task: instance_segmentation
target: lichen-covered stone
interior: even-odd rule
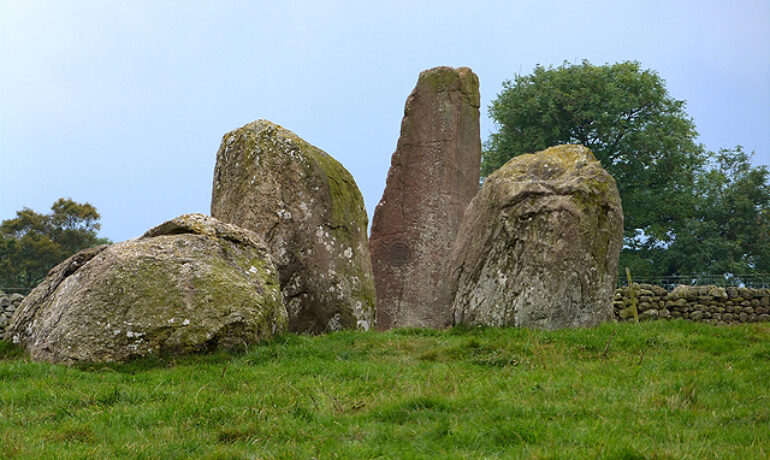
[[[5,329],[13,314],[25,296],[16,293],[12,294],[7,294],[0,290],[0,338],[4,336]]]
[[[278,267],[282,291],[289,316],[289,331],[300,333],[321,333],[348,328],[369,329],[375,322],[375,293],[366,233],[368,222],[362,196],[352,176],[344,167],[325,152],[309,144],[291,132],[266,120],[257,120],[225,135],[218,152],[214,177],[211,211],[213,217],[254,231],[264,237]]]
[[[150,230],[140,238],[80,251],[53,269],[45,280],[26,297],[13,317],[6,333],[6,340],[21,344],[34,359],[63,363],[120,361],[159,354],[182,354],[241,347],[268,339],[286,330],[288,318],[281,296],[277,272],[265,246],[256,234],[199,214],[191,214],[179,217]]]
[[[452,322],[442,279],[446,269],[451,249],[466,207],[478,190],[481,145],[479,127],[479,79],[469,68],[438,67],[421,72],[416,86],[407,99],[397,147],[393,156],[383,196],[374,213],[370,242],[370,248],[377,292],[378,328],[383,329],[398,327],[444,327]]]
[[[612,300],[615,289],[623,223],[621,204],[614,179],[602,168],[589,149],[574,145],[562,145],[537,153],[515,157],[487,178],[482,189],[468,207],[454,247],[448,281],[453,298],[452,307],[455,322],[474,325],[515,326],[549,329],[595,325],[613,318]]]

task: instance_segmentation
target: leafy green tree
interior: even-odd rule
[[[697,175],[694,186],[696,197],[694,215],[676,237],[661,259],[666,274],[730,275],[734,277],[770,274],[770,173],[767,166],[752,167],[750,154],[745,153],[740,145],[733,149],[723,149],[711,155],[711,164]]]
[[[531,74],[516,76],[513,81],[504,82],[502,91],[490,106],[489,113],[500,129],[487,140],[482,157],[482,176],[487,176],[514,156],[537,151],[559,144],[576,143],[590,148],[601,163],[616,180],[624,209],[624,247],[621,257],[621,267],[630,266],[635,274],[647,276],[659,274],[659,267],[648,260],[659,257],[681,228],[693,216],[694,204],[693,182],[705,159],[704,148],[695,142],[697,134],[693,121],[684,111],[685,103],[670,96],[661,77],[651,70],[643,70],[638,62],[626,62],[597,66],[585,61],[576,65],[565,63],[557,68],[537,66]]]
[[[50,214],[39,214],[27,208],[17,212],[16,218],[5,220],[0,225],[0,287],[30,289],[39,283],[46,275],[48,271],[71,255],[82,249],[110,242],[109,240],[97,237],[100,216],[95,208],[89,203],[81,204],[69,199],[62,198],[53,203]]]

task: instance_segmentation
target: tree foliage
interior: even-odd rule
[[[703,162],[703,148],[694,141],[697,135],[693,121],[684,111],[685,103],[669,96],[663,80],[653,71],[641,69],[639,62],[624,62],[611,65],[595,66],[584,60],[580,65],[565,64],[556,68],[536,67],[532,74],[516,76],[514,80],[504,82],[502,91],[490,106],[489,113],[500,129],[487,140],[482,158],[482,176],[488,175],[514,156],[538,151],[554,145],[569,143],[581,144],[591,149],[601,163],[616,180],[624,208],[626,244],[638,249],[668,242],[674,228],[691,208],[691,187],[696,172]]]
[[[770,272],[768,229],[770,192],[767,167],[751,167],[750,157],[739,147],[709,153],[697,142],[694,121],[684,112],[685,102],[670,97],[661,77],[651,70],[643,70],[637,61],[596,66],[584,61],[576,65],[565,63],[557,68],[537,66],[531,74],[518,76],[503,83],[503,89],[488,109],[499,130],[486,141],[482,159],[482,177],[487,176],[514,156],[538,151],[558,144],[575,143],[588,146],[616,181],[624,209],[624,247],[621,253],[620,268],[630,267],[635,276],[658,277],[686,274],[719,275]]]
[[[735,276],[770,273],[770,173],[766,166],[752,167],[750,157],[740,145],[732,149],[723,149],[711,154],[711,163],[698,174],[694,185],[696,200],[693,214],[661,259],[664,271],[668,273],[709,274],[725,274]]]
[[[30,289],[39,283],[46,275],[48,271],[71,255],[82,249],[110,242],[105,239],[97,237],[100,215],[90,203],[81,204],[69,199],[62,198],[53,203],[50,214],[39,214],[28,208],[18,211],[15,218],[4,220],[0,226],[0,287]]]

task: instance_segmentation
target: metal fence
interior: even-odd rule
[[[712,285],[723,287],[745,287],[755,289],[763,289],[770,288],[770,274],[756,274],[723,276],[725,275],[677,275],[661,277],[637,277],[633,276],[632,282],[636,283],[656,285],[670,290],[679,285],[699,286]],[[618,278],[618,286],[624,286],[628,284],[628,279],[624,276]]]

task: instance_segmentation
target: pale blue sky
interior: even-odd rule
[[[470,66],[481,80],[483,139],[494,129],[485,109],[501,88],[501,82],[536,66],[588,59],[597,64],[636,59],[666,79],[670,95],[687,101],[687,112],[695,119],[702,141],[710,150],[741,144],[757,153],[756,164],[770,164],[770,3],[766,1],[430,1],[303,1],[58,1],[0,0],[0,219],[10,218],[25,205],[43,213],[60,196],[93,203],[102,215],[102,235],[117,241],[134,237],[160,222],[187,212],[208,212],[215,156],[223,133],[262,117],[280,124],[337,158],[353,174],[363,194],[370,216],[381,196],[392,153],[396,145],[404,103],[421,70],[439,65]]]

